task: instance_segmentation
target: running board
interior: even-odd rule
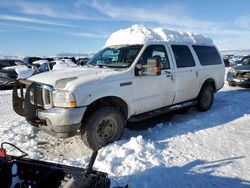
[[[132,116],[127,120],[130,122],[136,122],[141,121],[155,117],[162,114],[177,110],[184,108],[189,107],[195,106],[197,103],[196,99],[191,101],[187,101],[182,103],[180,103],[165,107],[155,110],[147,112],[142,114]]]

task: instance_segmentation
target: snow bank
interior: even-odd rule
[[[122,45],[127,44],[131,45],[136,44],[144,44],[150,42],[160,42],[158,41],[173,42],[179,43],[181,42],[192,43],[213,44],[213,43],[212,39],[211,39],[206,36],[200,34],[188,32],[180,32],[172,30],[160,28],[151,29],[146,27],[142,25],[134,25],[128,28],[119,30],[111,34],[111,35],[106,42],[106,43],[104,47],[115,45]]]

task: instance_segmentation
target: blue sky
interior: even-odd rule
[[[189,31],[201,33],[213,38],[220,49],[250,49],[250,0],[212,0],[208,1],[192,0],[181,0],[177,1],[161,0],[154,1],[144,0],[139,1],[133,0],[50,0],[46,0],[17,0],[13,1],[7,0],[0,0],[0,54],[7,55],[53,55],[58,53],[67,52],[75,53],[94,52],[98,51],[104,44],[109,35],[113,32],[121,28],[125,28],[135,24],[143,24],[148,27],[161,27],[183,31]]]

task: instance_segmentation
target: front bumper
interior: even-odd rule
[[[232,73],[228,72],[227,77],[227,81],[239,86],[249,87],[250,85],[250,78],[242,78],[234,77]]]
[[[40,129],[49,134],[60,138],[66,138],[75,135],[79,129],[81,124],[82,117],[86,110],[86,107],[79,107],[77,108],[52,108],[45,110],[38,110],[37,115],[38,119],[42,122],[44,122],[42,126],[38,124],[39,129]]]
[[[32,125],[42,130],[51,135],[61,138],[66,138],[75,135],[80,127],[82,118],[85,112],[87,107],[65,108],[53,107],[52,102],[51,93],[53,89],[51,86],[33,82],[34,83],[23,80],[15,82],[17,83],[14,85],[13,94],[13,108],[16,113],[20,115],[25,117],[28,122]]]
[[[0,87],[4,88],[5,87],[9,87],[14,85],[15,83],[15,79],[4,77],[0,77]]]

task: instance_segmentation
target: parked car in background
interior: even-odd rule
[[[231,56],[229,60],[231,66],[235,65],[241,61],[244,57],[245,56]]]
[[[44,59],[43,57],[39,57],[33,56],[35,57],[25,57],[23,60],[24,63],[28,66],[32,66],[33,62],[36,61]]]
[[[34,74],[36,74],[49,71],[53,69],[53,67],[55,64],[55,62],[43,59],[41,60],[35,61],[32,63],[32,67],[34,70]]]
[[[34,74],[42,73],[45,72],[54,70],[58,70],[67,69],[69,67],[76,67],[77,65],[70,59],[61,59],[53,61],[49,61],[45,59],[41,59],[43,60],[34,61],[32,66],[34,70]]]
[[[250,55],[245,57],[239,62],[239,63],[231,68],[227,74],[227,80],[229,85],[232,86],[237,86],[235,85],[242,86],[250,86]]]
[[[77,67],[77,65],[70,59],[62,59],[54,61],[55,63],[54,67],[53,65],[53,70],[61,70],[66,69],[72,67]]]
[[[45,60],[47,60],[51,62],[55,60],[55,58],[49,57],[45,58]]]
[[[77,61],[77,65],[82,66],[86,64],[86,63],[91,59],[86,57],[84,58],[78,58]]]
[[[2,59],[4,60],[0,60],[0,88],[4,88],[13,86],[17,78],[26,78],[32,75],[33,73],[33,71],[24,64],[23,61],[14,59]]]
[[[230,58],[229,56],[223,56],[223,60],[226,67],[230,66],[230,60],[229,62]]]
[[[60,60],[65,59],[70,59],[73,63],[77,64],[77,61],[75,57],[69,57],[65,56],[67,57],[61,57],[57,58]]]

